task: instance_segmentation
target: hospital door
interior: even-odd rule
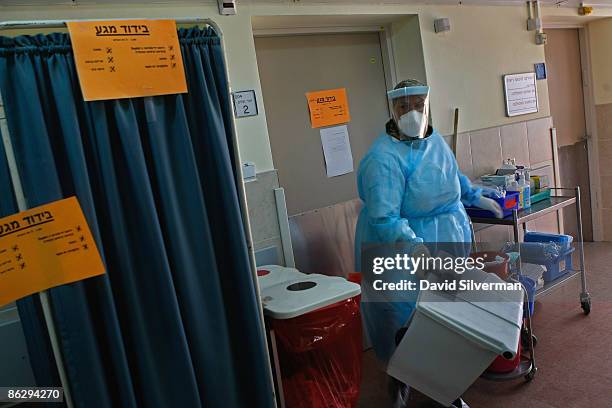
[[[588,153],[588,143],[585,116],[585,110],[579,33],[577,29],[547,29],[548,41],[545,47],[545,52],[550,108],[557,134],[560,177],[562,186],[567,187],[580,186],[582,198],[582,213],[584,241],[593,241]],[[564,232],[576,237],[576,219],[573,207],[564,210]]]
[[[322,34],[264,37],[255,38],[258,65],[274,165],[278,171],[279,183],[285,190],[289,216],[358,198],[356,187],[356,172],[359,162],[375,138],[384,131],[389,115],[386,93],[386,84],[379,32],[363,33]],[[346,88],[350,115],[348,129],[355,171],[344,175],[328,178],[321,143],[320,129],[312,128],[305,94],[310,91]]]

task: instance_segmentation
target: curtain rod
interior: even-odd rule
[[[47,28],[65,28],[68,22],[76,21],[80,22],[87,21],[121,21],[126,19],[113,18],[104,20],[98,19],[59,20],[43,20],[21,21],[0,21],[0,31],[12,29],[24,29]],[[217,24],[212,20],[208,18],[168,18],[176,21],[177,24],[206,24],[212,27],[219,37],[222,37],[222,32]],[[151,18],[144,18],[144,20],[155,20]]]

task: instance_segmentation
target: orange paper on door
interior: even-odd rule
[[[87,21],[67,23],[70,35],[76,66],[84,100],[88,101],[150,96],[183,93],[187,92],[185,75],[175,20],[114,20],[112,21]]]
[[[310,114],[311,124],[312,128],[318,128],[326,126],[331,126],[350,122],[350,116],[346,91],[345,88],[319,91],[306,93]]]
[[[0,219],[0,307],[23,297],[54,287],[103,274],[105,270],[101,257],[77,199],[71,197]]]

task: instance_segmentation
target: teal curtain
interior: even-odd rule
[[[29,208],[73,195],[77,195],[103,256],[108,274],[49,290],[74,402],[80,407],[268,407],[273,405],[272,386],[266,374],[267,360],[243,227],[233,166],[231,115],[225,66],[219,37],[211,29],[191,29],[178,31],[189,90],[188,94],[83,103],[68,35],[60,34],[0,38],[0,83],[18,168]],[[49,367],[49,352],[33,361],[38,379],[56,376]],[[30,310],[19,308],[34,322],[41,318]],[[0,171],[3,195],[11,188]],[[33,329],[26,336],[36,335]]]

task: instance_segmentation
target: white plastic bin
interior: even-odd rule
[[[294,279],[299,279],[307,275],[294,268],[287,267],[276,265],[265,265],[257,268],[257,273],[260,290],[262,290],[268,287],[273,286],[279,283]]]
[[[262,290],[262,298],[265,314],[276,319],[290,319],[358,295],[362,292],[360,286],[340,277],[334,277],[315,274],[302,274],[303,276],[269,286]]]
[[[502,301],[482,301],[482,295],[468,292],[458,292],[455,296],[433,291],[421,291],[416,310],[405,334],[390,361],[387,370],[388,374],[407,384],[440,403],[447,406],[460,397],[493,361],[500,354],[509,359],[514,358],[518,347],[523,313],[523,291],[514,291],[492,292],[487,294],[488,300],[498,298]],[[479,270],[465,272],[463,278],[481,282],[504,282],[496,276]]]

